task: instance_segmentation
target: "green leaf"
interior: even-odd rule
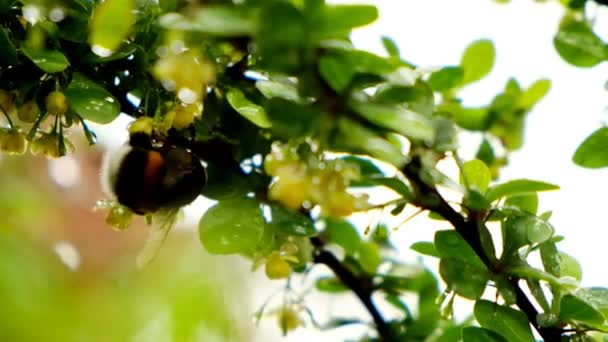
[[[582,269],[580,263],[573,257],[563,252],[559,252],[560,266],[561,273],[560,276],[565,277],[571,277],[575,279],[579,282],[582,280]]]
[[[518,179],[495,185],[489,188],[486,195],[488,201],[492,202],[503,197],[515,195],[529,194],[534,192],[556,190],[560,188],[556,185],[540,181],[522,179]]]
[[[65,92],[70,108],[84,119],[103,124],[110,123],[120,114],[120,106],[117,100],[107,91],[101,86],[90,80],[78,73],[74,73],[71,81]]]
[[[357,251],[361,242],[359,234],[353,225],[346,221],[337,219],[328,218],[325,222],[326,227],[323,234],[327,237],[327,242],[334,243],[342,247],[347,255],[354,255]]]
[[[534,192],[534,193],[524,195],[520,195],[508,196],[505,201],[504,205],[508,207],[514,207],[518,208],[523,211],[535,215],[538,209],[538,194]]]
[[[7,30],[3,27],[0,27],[0,65],[4,64],[5,65],[12,65],[18,62],[17,56],[17,52],[12,42],[9,37]]]
[[[553,227],[547,222],[536,217],[532,217],[535,219],[531,220],[526,230],[527,238],[529,242],[535,244],[544,242],[550,239],[553,235],[555,231]]]
[[[526,110],[530,109],[547,94],[550,89],[551,85],[551,81],[547,79],[540,79],[535,82],[525,91],[524,91],[519,99],[518,106]]]
[[[376,243],[369,241],[364,241],[359,244],[356,254],[355,253],[356,257],[364,271],[369,274],[375,274],[376,270],[380,265],[382,261],[382,257],[380,253],[380,248]]]
[[[27,46],[23,46],[22,49],[23,53],[37,66],[42,70],[48,73],[55,73],[63,71],[67,68],[70,64],[67,58],[60,52],[56,50],[45,50],[32,48]]]
[[[349,155],[338,158],[350,164],[353,164],[358,166],[361,176],[366,177],[382,177],[385,175],[382,171],[372,159],[366,157],[360,156]]]
[[[501,336],[490,330],[482,328],[476,327],[464,327],[462,331],[463,342],[509,342],[505,338]]]
[[[550,241],[546,241],[540,245],[539,252],[540,250],[541,259],[545,271],[557,277],[561,277],[561,264],[560,255],[558,250],[554,242]]]
[[[573,157],[573,160],[577,165],[588,168],[600,168],[608,166],[608,127],[602,127],[594,132],[584,140],[582,144],[577,149]]]
[[[400,53],[399,48],[395,42],[395,41],[390,38],[386,36],[384,36],[381,38],[384,48],[390,57],[396,58],[400,58]]]
[[[391,73],[397,69],[400,65],[390,60],[365,51],[357,50],[351,50],[337,49],[329,52],[321,57],[319,61],[319,70],[322,77],[336,92],[341,93],[345,91],[357,73],[376,75],[384,77],[389,77]]]
[[[466,49],[461,59],[460,65],[464,71],[464,74],[462,82],[463,85],[471,83],[479,80],[486,76],[490,72],[493,67],[495,58],[495,51],[492,41],[483,39],[485,40],[478,40],[471,43]]]
[[[375,158],[388,162],[400,168],[405,163],[406,159],[401,152],[399,148],[380,136],[375,132],[363,126],[356,122],[342,117],[338,123],[340,135],[335,142],[338,146],[334,146],[339,150],[346,149],[352,152],[364,152]]]
[[[530,325],[524,313],[520,311],[485,300],[479,300],[475,303],[474,314],[476,319],[482,327],[491,330],[505,338],[507,341],[530,342],[536,341],[531,330]]]
[[[319,71],[324,80],[329,84],[332,89],[339,93],[341,93],[349,84],[354,72],[353,68],[349,65],[343,62],[343,60],[337,56],[333,55],[325,55],[320,58],[319,63]]]
[[[477,265],[465,262],[459,259],[442,257],[439,266],[439,273],[450,289],[454,290],[458,294],[466,298],[473,299],[479,299],[484,292],[490,277],[490,276],[485,266],[480,267]]]
[[[345,292],[350,289],[344,285],[337,278],[329,276],[331,277],[322,277],[318,279],[315,283],[316,289],[322,292],[333,293],[341,293]]]
[[[425,255],[439,258],[441,256],[435,247],[435,246],[432,242],[424,241],[420,241],[411,245],[410,248],[411,249],[423,255]]]
[[[432,116],[435,110],[435,101],[432,89],[422,82],[416,82],[413,86],[393,85],[384,85],[379,87],[374,97],[374,102],[390,104],[405,104],[408,109],[428,117]]]
[[[485,163],[477,159],[473,159],[464,163],[462,166],[461,175],[460,179],[462,184],[466,186],[470,189],[475,190],[482,194],[486,192],[492,178],[491,173]]]
[[[240,198],[220,202],[207,210],[200,220],[199,225],[199,233],[200,239],[204,247],[209,253],[216,254],[224,254],[247,253],[253,251],[262,237],[265,224],[258,202],[252,199]]]
[[[590,287],[586,288],[579,288],[574,294],[579,298],[583,300],[591,305],[596,309],[603,313],[605,318],[608,313],[608,288],[602,287]]]
[[[605,321],[603,315],[590,304],[586,302],[582,299],[572,295],[568,294],[562,297],[561,300],[559,318],[565,321],[575,321],[593,326],[600,325]]]
[[[407,184],[406,184],[401,180],[396,178],[384,177],[379,178],[374,178],[370,180],[374,184],[381,185],[393,190],[403,197],[403,199],[408,200],[412,199],[414,197],[412,193]]]
[[[319,40],[331,38],[342,38],[348,35],[353,28],[369,24],[376,20],[378,16],[378,11],[375,6],[367,5],[335,5],[333,6],[325,6],[323,11],[321,21],[316,25],[312,27],[312,34],[315,40]]]
[[[135,7],[134,0],[108,0],[99,3],[93,12],[93,16],[90,22],[90,27],[89,42],[94,52],[101,56],[107,56],[120,47],[123,41],[127,38],[136,19],[135,14]]]
[[[593,67],[608,58],[608,49],[602,40],[593,31],[587,22],[579,21],[568,18],[560,26],[559,30],[553,41],[555,48],[559,54],[566,62],[579,67]]]
[[[428,142],[432,142],[435,137],[435,131],[432,121],[427,117],[407,109],[386,105],[377,104],[366,102],[350,101],[349,106],[362,117],[374,124],[386,128],[391,129],[398,133],[402,134],[409,138]]]
[[[271,217],[267,224],[276,228],[278,230],[284,232],[290,235],[301,236],[311,236],[317,233],[310,218],[299,212],[291,210],[279,205],[270,204],[270,210]]]
[[[232,107],[234,109],[245,118],[253,123],[259,127],[263,128],[267,128],[271,127],[271,123],[268,118],[266,112],[264,108],[252,102],[248,99],[245,96],[239,89],[235,88],[231,88],[228,92],[226,96],[228,101]]]
[[[256,88],[267,98],[271,98],[278,97],[287,100],[295,102],[300,102],[301,100],[298,93],[297,87],[294,85],[282,82],[275,81],[269,80],[260,80],[256,82]]]
[[[450,90],[457,87],[462,83],[464,76],[464,71],[461,67],[455,66],[448,66],[436,71],[431,74],[428,80],[429,85],[434,91],[443,92]]]
[[[472,265],[480,269],[485,269],[485,265],[472,249],[455,230],[443,230],[435,232],[434,244],[441,258],[452,258]]]
[[[271,130],[275,135],[286,139],[307,136],[319,126],[323,121],[323,116],[319,114],[319,109],[315,107],[307,105],[302,105],[277,97],[268,101],[265,105],[266,113],[272,124]]]
[[[169,13],[164,15],[159,18],[159,24],[166,29],[196,31],[212,35],[224,37],[245,36],[253,35],[257,29],[257,14],[243,6],[205,6],[199,8],[195,13],[193,21],[177,13]]]

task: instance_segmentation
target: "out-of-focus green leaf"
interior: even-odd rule
[[[440,257],[439,253],[432,242],[424,241],[420,241],[411,245],[410,248],[411,249],[423,255],[425,255],[439,258]]]
[[[577,165],[588,168],[600,168],[608,166],[608,127],[602,127],[594,132],[584,140],[582,144],[577,149],[573,157],[573,160]]]
[[[336,140],[336,148],[341,149],[345,148],[353,152],[363,152],[368,153],[373,157],[390,163],[398,167],[402,166],[406,160],[399,148],[369,129],[353,121],[344,118],[339,121],[338,125],[340,130],[340,138]]]
[[[385,36],[383,37],[382,38],[382,43],[389,56],[393,57],[394,58],[399,58],[400,54],[399,48],[395,42],[395,41],[390,38],[386,36]]]
[[[444,104],[440,107],[441,110],[450,113],[456,124],[465,129],[477,131],[484,131],[489,128],[490,118],[488,108],[467,108],[458,103],[451,102]]]
[[[6,29],[0,26],[0,64],[11,65],[17,63],[17,53],[15,48],[9,37]]]
[[[565,277],[571,277],[575,279],[579,282],[582,280],[582,268],[579,262],[573,257],[563,252],[559,252],[560,266],[560,276]]]
[[[561,261],[560,254],[554,242],[550,241],[546,241],[540,245],[539,252],[540,250],[541,259],[545,271],[557,277],[561,276]]]
[[[555,49],[564,60],[573,65],[580,67],[593,67],[608,58],[608,47],[604,43],[593,31],[587,22],[574,20],[568,17],[560,26],[559,30],[553,41]]]
[[[70,64],[68,60],[65,55],[60,52],[56,50],[45,50],[33,48],[26,46],[22,47],[23,53],[37,66],[42,70],[48,73],[55,73],[63,71],[67,68]]]
[[[533,335],[527,318],[523,312],[485,300],[479,300],[475,303],[474,314],[476,319],[482,327],[491,330],[505,338],[507,341],[530,342],[536,341]]]
[[[349,104],[351,108],[368,121],[385,128],[391,129],[404,135],[409,138],[430,142],[434,141],[435,135],[435,131],[432,121],[428,118],[422,115],[412,111],[394,106],[390,106],[358,101],[351,101]]]
[[[520,195],[508,196],[505,201],[505,206],[509,206],[518,208],[523,211],[527,212],[534,215],[537,213],[538,205],[538,197],[537,193],[530,193],[532,194]]]
[[[302,137],[307,135],[321,124],[323,123],[323,117],[318,108],[306,105],[301,105],[278,97],[272,99],[267,102],[265,108],[267,116],[272,124],[271,130],[276,136],[287,139],[289,138]]]
[[[71,81],[65,92],[69,105],[70,109],[74,111],[84,119],[103,124],[112,122],[120,113],[120,106],[117,99],[113,97],[110,93],[101,86],[90,80],[78,73],[74,73]]]
[[[482,194],[486,192],[491,180],[491,175],[490,171],[484,162],[474,159],[464,163],[462,166],[462,173],[460,177],[461,183],[467,186],[471,189],[478,191]]]
[[[400,65],[390,60],[365,51],[357,50],[336,49],[329,52],[321,57],[319,61],[319,70],[322,77],[336,92],[341,93],[345,91],[357,73],[377,75],[384,77],[388,77],[390,73],[396,70]]]
[[[337,278],[333,277],[323,277],[318,279],[315,283],[316,289],[322,292],[333,293],[340,293],[349,291],[350,289],[340,282]]]
[[[226,95],[228,101],[232,107],[234,109],[245,118],[261,128],[268,128],[272,125],[265,111],[264,107],[258,105],[249,100],[240,90],[236,88],[231,88]]]
[[[433,92],[427,85],[421,82],[418,82],[413,85],[392,85],[379,87],[378,90],[374,96],[374,100],[379,103],[396,104],[405,104],[410,110],[426,116],[432,116],[435,109],[435,101]]]
[[[269,80],[260,80],[256,82],[256,88],[267,98],[271,98],[278,97],[287,100],[295,102],[301,101],[299,96],[298,91],[295,85]]]
[[[245,253],[253,251],[256,247],[262,236],[265,224],[258,202],[252,199],[244,199],[238,198],[220,202],[207,210],[200,220],[199,225],[199,231],[200,239],[203,245],[208,252],[214,254],[226,254]]]
[[[377,269],[380,265],[382,261],[382,257],[380,253],[380,248],[376,243],[369,241],[365,241],[360,243],[356,252],[356,257],[364,271],[370,274],[375,274]]]
[[[204,6],[198,9],[194,15],[194,19],[190,20],[179,14],[175,13],[168,13],[159,18],[159,24],[167,29],[182,30],[189,30],[202,32],[208,34],[226,37],[253,35],[257,29],[257,13],[242,6],[221,6]]]
[[[333,219],[330,218],[325,220],[326,227],[324,233],[327,237],[328,242],[337,244],[342,247],[347,255],[354,255],[357,251],[361,242],[361,238],[353,225],[348,222],[343,220]]]
[[[358,166],[361,176],[366,177],[383,177],[384,173],[371,158],[361,157],[363,156],[346,155],[348,156],[340,157],[340,159],[350,164],[353,164]]]
[[[455,66],[449,66],[441,69],[432,73],[429,78],[428,81],[429,86],[435,91],[444,92],[457,87],[462,83],[464,76],[464,71],[461,67]]]
[[[462,334],[463,342],[509,342],[505,338],[494,332],[490,330],[478,327],[475,327],[466,327],[462,329]]]
[[[439,266],[439,273],[449,287],[458,294],[466,298],[473,299],[479,299],[484,292],[490,277],[485,266],[481,267],[477,265],[466,262],[460,259],[442,257]]]
[[[135,7],[134,0],[108,0],[99,3],[93,12],[93,16],[90,22],[90,29],[89,42],[92,48],[93,52],[101,56],[108,56],[119,47],[129,34],[136,19],[135,14]]]
[[[486,195],[488,201],[492,202],[503,197],[515,195],[527,194],[542,191],[547,191],[560,189],[557,185],[539,181],[523,179],[519,179],[498,184],[489,188]]]
[[[590,325],[592,326],[601,325],[605,320],[602,314],[591,305],[582,299],[572,295],[568,294],[562,297],[561,300],[559,318],[565,321],[574,321]]]
[[[319,40],[331,38],[340,38],[347,37],[351,29],[369,24],[376,20],[378,16],[378,11],[376,7],[371,5],[336,5],[332,6],[324,6],[323,10],[321,14],[322,18],[317,25],[312,27],[312,34],[315,40]]]
[[[601,312],[604,316],[608,315],[608,288],[602,287],[589,287],[585,288],[579,288],[574,294],[579,298],[583,300],[591,305],[596,309]]]
[[[270,210],[271,217],[268,223],[269,225],[277,228],[277,230],[284,232],[290,235],[301,236],[310,236],[315,235],[316,231],[310,218],[300,212],[294,211],[278,205],[270,205],[271,212]]]
[[[462,80],[462,84],[468,84],[479,80],[486,76],[490,72],[493,67],[495,58],[495,50],[493,44],[490,40],[483,39],[472,42],[466,49],[461,59],[460,66],[464,71],[464,75]]]
[[[547,79],[540,79],[533,83],[529,88],[524,91],[519,99],[518,106],[527,110],[531,108],[539,101],[549,92],[551,85],[551,81]]]

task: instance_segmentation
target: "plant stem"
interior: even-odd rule
[[[415,199],[412,203],[422,208],[436,213],[440,215],[449,222],[480,258],[488,268],[492,272],[496,273],[501,271],[490,260],[482,246],[478,227],[486,225],[478,215],[469,215],[468,218],[459,213],[447,203],[435,187],[424,182],[420,176],[420,172],[422,168],[419,158],[414,157],[409,163],[405,165],[402,171],[410,182],[415,194]],[[537,320],[538,311],[524,292],[519,285],[519,278],[510,275],[509,279],[514,291],[516,295],[516,304],[527,317],[530,323],[541,336],[544,341],[561,341],[562,329],[554,327],[542,327],[538,325]]]
[[[311,237],[311,242],[316,249],[313,255],[314,262],[318,264],[323,264],[330,268],[340,281],[356,295],[365,307],[372,317],[379,335],[380,341],[389,342],[394,340],[389,326],[371,299],[374,289],[371,277],[364,275],[358,275],[354,273],[342,263],[330,252],[323,249],[324,243],[319,237]]]

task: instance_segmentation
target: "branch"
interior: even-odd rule
[[[374,290],[371,277],[358,275],[354,273],[343,264],[331,253],[323,249],[324,243],[319,237],[312,237],[310,240],[315,248],[313,259],[316,264],[323,264],[330,268],[340,281],[353,292],[355,293],[372,317],[379,335],[379,341],[389,342],[394,340],[390,327],[385,320],[371,299]]]
[[[422,166],[419,158],[415,157],[409,163],[405,165],[402,171],[410,182],[415,194],[414,204],[424,209],[437,213],[450,222],[455,229],[481,259],[491,272],[500,272],[499,268],[490,259],[482,247],[479,231],[479,227],[485,228],[485,223],[479,215],[470,215],[467,219],[448,204],[435,187],[424,182],[420,176]],[[524,292],[519,285],[519,278],[515,277],[509,277],[510,282],[516,295],[516,304],[526,315],[530,323],[545,341],[561,341],[562,329],[553,327],[542,327],[538,325],[537,320],[538,311]]]

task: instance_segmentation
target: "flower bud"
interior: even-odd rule
[[[0,152],[5,153],[11,155],[23,155],[27,148],[27,142],[25,134],[21,132],[16,130],[0,129]]]

